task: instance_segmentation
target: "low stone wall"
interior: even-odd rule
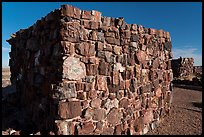
[[[173,75],[175,79],[182,80],[191,80],[193,75],[193,69],[194,59],[192,58],[183,58],[181,57],[177,59],[173,59],[171,64],[172,64]]]
[[[62,5],[61,8],[53,11],[43,18],[27,29],[21,30],[14,34],[8,41],[11,45],[10,60],[11,82],[16,85],[17,91],[21,99],[21,104],[27,113],[36,128],[40,129],[42,133],[46,134],[50,131],[57,135],[90,134],[143,134],[157,126],[161,118],[169,113],[172,94],[172,87],[171,83],[173,76],[171,68],[172,47],[169,33],[162,30],[157,30],[149,28],[145,28],[141,25],[131,24],[127,24],[123,18],[102,17],[100,12],[96,11],[85,11],[69,5]]]
[[[197,75],[202,75],[202,66],[193,66],[193,73]]]

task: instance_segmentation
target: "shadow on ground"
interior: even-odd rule
[[[198,108],[202,108],[202,102],[192,102],[193,106]]]
[[[35,132],[35,130],[31,122],[30,124],[30,120],[27,119],[23,109],[20,106],[18,102],[19,102],[19,99],[16,92],[15,91],[15,85],[10,85],[6,87],[2,87],[2,131],[10,132],[8,131],[11,130],[15,130],[21,132],[18,134],[23,135],[28,135],[31,133]]]
[[[174,80],[173,83],[174,87],[177,87],[187,89],[195,90],[202,91],[202,82],[198,81],[194,81],[184,80]]]

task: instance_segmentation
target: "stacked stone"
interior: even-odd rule
[[[193,73],[194,67],[193,69],[194,59],[192,58],[183,58],[181,57],[177,59],[173,59],[172,62],[172,67],[174,78],[174,79],[181,80],[191,80],[193,75]]]
[[[202,66],[193,66],[193,72],[194,78],[191,80],[194,81],[195,84],[201,86],[202,84]]]
[[[11,79],[13,83],[16,83],[21,100],[32,120],[43,132],[47,132],[51,130],[57,135],[90,134],[100,135],[109,134],[144,134],[155,127],[163,116],[169,113],[172,91],[171,83],[172,79],[171,60],[172,56],[171,49],[170,33],[159,30],[145,28],[141,25],[131,24],[127,24],[123,18],[102,17],[100,12],[96,11],[85,11],[69,5],[62,5],[61,8],[50,13],[28,29],[18,31],[8,42],[12,45],[10,56]]]
[[[197,75],[202,75],[202,66],[193,66],[193,73]]]
[[[11,45],[11,48],[9,64],[11,73],[11,78],[10,76],[11,83],[16,85],[16,91],[20,100],[19,103],[27,114],[28,119],[28,123],[34,123],[33,127],[41,129],[41,131],[46,131],[53,127],[54,123],[54,113],[53,115],[54,107],[53,102],[55,101],[51,99],[52,93],[52,84],[58,84],[61,79],[61,72],[63,61],[59,48],[60,15],[60,9],[51,12],[45,17],[42,18],[35,23],[27,29],[22,29],[15,33],[11,35],[11,39],[7,40]],[[50,126],[44,126],[48,124]]]

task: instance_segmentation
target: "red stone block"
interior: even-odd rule
[[[157,58],[153,60],[153,65],[152,65],[154,69],[160,68],[159,67],[160,64],[159,63],[159,58]]]
[[[115,33],[113,32],[105,32],[105,37],[110,37],[115,38]]]
[[[96,47],[97,51],[102,51],[104,48],[104,43],[100,42],[96,42]]]
[[[138,51],[136,55],[139,62],[145,61],[146,60],[146,56],[147,56],[145,52],[140,50],[141,51]]]
[[[111,44],[105,44],[104,47],[104,51],[107,51],[112,52],[113,51],[112,46]]]
[[[130,66],[134,66],[135,64],[135,58],[136,56],[134,52],[130,52],[127,57],[128,65]]]
[[[133,34],[135,35],[131,35],[131,41],[134,42],[138,42],[139,38],[139,35],[137,34]]]
[[[136,31],[137,31],[137,25],[136,24],[132,24],[131,26],[131,30]]]
[[[128,98],[122,98],[119,102],[119,106],[120,108],[124,108],[127,109],[129,104],[130,104]]]
[[[149,34],[152,35],[156,34],[156,30],[151,28],[149,28]]]
[[[106,77],[105,76],[97,75],[97,85],[96,83],[97,87],[96,86],[97,90],[101,90],[106,91],[107,89],[107,84]]]
[[[105,26],[110,26],[111,18],[112,17],[102,17],[102,25]]]
[[[89,106],[89,101],[87,99],[82,101],[81,102],[82,109],[88,108]],[[87,92],[82,92],[85,93]]]
[[[95,132],[97,132],[101,133],[103,131],[104,123],[105,122],[100,121],[96,123],[96,128]]]
[[[105,109],[101,108],[102,109],[98,108],[97,109],[93,109],[93,114],[92,119],[95,120],[99,121],[104,120],[106,116],[106,112]]]
[[[114,85],[118,85],[119,83],[119,72],[117,71],[113,71],[112,75],[113,74],[112,80],[114,81],[112,81]]]
[[[79,83],[78,81],[75,85],[76,87],[76,91],[83,90],[84,90],[84,83]]]
[[[129,54],[129,46],[128,45],[124,45],[123,47],[122,45],[122,52],[127,54],[128,52]]]
[[[105,37],[105,40],[108,42],[106,43],[113,44],[115,43],[115,38],[109,37]]]
[[[94,108],[100,108],[101,104],[101,100],[98,98],[94,99],[91,101],[91,107]]]
[[[138,119],[134,121],[134,126],[135,132],[139,132],[140,133],[143,129],[143,119],[144,118],[140,117]]]
[[[95,54],[95,45],[90,42],[83,42],[75,45],[76,50],[76,54],[77,53],[81,55],[83,55],[87,57],[94,56]]]
[[[83,19],[91,20],[91,16],[92,16],[90,11],[88,11],[82,10],[81,17]]]
[[[122,38],[129,39],[131,34],[129,30],[126,30],[122,32],[121,36]]]
[[[139,25],[138,27],[138,31],[141,35],[144,31],[144,27],[141,25]]]
[[[88,62],[91,64],[97,64],[95,65],[99,64],[99,59],[94,57],[92,57],[88,59]]]
[[[122,112],[118,109],[114,108],[113,109],[112,108],[107,116],[107,119],[109,123],[110,124],[114,126],[118,124],[120,124],[122,116]]]
[[[85,86],[84,91],[87,92],[93,90],[93,88],[94,88],[92,83],[85,83]]]
[[[122,131],[122,127],[121,124],[116,126],[115,125],[115,130],[114,135],[121,135]]]
[[[98,33],[97,31],[93,30],[92,30],[89,35],[89,39],[95,41],[97,41]]]
[[[89,22],[90,26],[90,29],[98,29],[98,22],[92,21]]]
[[[125,89],[125,81],[120,81],[119,89],[121,90]]]
[[[130,87],[130,80],[125,80],[125,89],[129,89]]]
[[[66,55],[67,54],[73,55],[75,51],[74,44],[70,42],[65,41],[61,41],[61,46],[63,47],[63,51]]]
[[[160,30],[157,30],[157,34],[159,37],[163,37],[164,36],[164,32],[161,28]]]
[[[114,131],[114,128],[112,127],[106,127],[108,128],[104,128],[102,133],[100,134],[103,135],[113,135]]]
[[[98,66],[99,65],[91,64],[86,64],[86,73],[88,76],[92,76],[97,74]]]
[[[95,90],[91,90],[89,91],[88,92],[88,99],[93,99],[97,97],[97,91]]]
[[[85,27],[83,28],[94,30],[98,29],[98,22],[86,20],[82,20],[84,21],[81,21],[81,24]]]
[[[113,46],[113,53],[117,55],[120,55],[122,52],[122,47],[117,46]]]
[[[90,121],[86,122],[85,121],[82,125],[82,127],[78,129],[78,135],[92,135],[94,130],[94,124]]]
[[[107,98],[111,98],[109,99],[114,100],[116,97],[116,93],[109,93],[109,97]]]
[[[91,11],[92,19],[92,20],[98,23],[99,22],[101,22],[101,12],[93,10]]]
[[[109,63],[103,62],[105,61],[100,61],[99,64],[99,68],[98,66],[99,72],[99,74],[102,75],[109,75],[110,71],[109,72],[110,68]]]
[[[105,51],[97,51],[96,55],[97,55],[98,58],[105,59],[106,58],[105,53]]]
[[[86,92],[77,92],[77,99],[84,100],[86,100],[87,99],[86,94]]]
[[[161,87],[157,87],[159,88],[155,89],[155,93],[157,97],[160,97],[162,94]]]
[[[73,118],[81,115],[82,113],[82,109],[80,101],[70,101],[68,102],[59,102],[59,104],[58,113],[61,118],[66,119]]]
[[[110,44],[120,45],[120,40],[115,38],[109,37],[105,37],[106,42]]]
[[[61,12],[62,15],[65,16],[74,17],[72,18],[80,19],[80,9],[77,8],[70,5],[62,5],[61,8],[62,9]]]

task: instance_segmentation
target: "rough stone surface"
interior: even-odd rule
[[[78,134],[81,135],[88,135],[93,134],[94,126],[92,122],[90,121],[91,122],[87,122],[83,123],[82,127],[78,129]]]
[[[95,120],[100,121],[105,119],[106,115],[105,109],[101,108],[100,109],[98,108],[94,109],[88,108],[87,110],[86,108],[85,114],[85,118],[90,119],[91,119]]]
[[[101,100],[98,98],[94,99],[91,101],[91,107],[96,108],[100,108],[101,104]]]
[[[175,59],[171,60],[171,64],[173,73],[173,76],[175,80],[192,80],[193,74],[193,69],[194,59],[192,58],[177,58],[179,59]]]
[[[59,113],[60,117],[65,119],[68,118],[73,118],[81,115],[82,114],[81,109],[81,103],[78,101],[70,101],[68,102],[61,102],[59,105]]]
[[[172,60],[172,45],[169,32],[158,30],[151,28],[146,28],[141,25],[133,24],[127,24],[122,17],[117,18],[105,17],[98,11],[93,10],[91,11],[81,10],[70,5],[62,5],[61,8],[54,10],[30,27],[26,29],[22,29],[15,33],[8,41],[11,46],[10,58],[9,63],[11,74],[11,83],[16,85],[16,95],[19,101],[14,103],[22,107],[33,127],[49,134],[62,135],[77,135],[86,134],[101,135],[105,134],[138,135],[145,133],[158,122],[159,124],[161,118],[168,114],[171,107],[172,93],[172,84],[173,76],[171,58]],[[185,58],[183,62],[189,62]],[[182,77],[188,75],[183,73]],[[185,70],[183,65],[181,69]]]
[[[68,57],[64,62],[63,68],[64,66],[63,73],[63,77],[68,79],[71,80],[78,80],[84,77],[85,77],[86,73],[85,65],[76,58],[74,57]]]
[[[109,123],[110,124],[114,126],[121,123],[122,113],[119,109],[113,108],[113,110],[112,108],[107,116],[107,119]]]

